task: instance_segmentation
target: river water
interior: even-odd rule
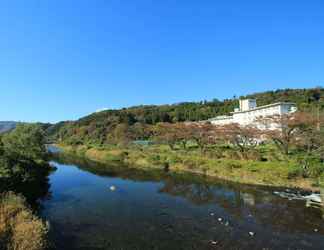
[[[146,172],[120,167],[101,166],[88,161],[69,157],[60,157],[51,162],[58,169],[49,176],[50,195],[42,204],[42,216],[50,222],[52,239],[58,249],[62,250],[137,249],[141,250],[152,249],[168,249],[172,250],[189,249],[319,249],[324,250],[324,228],[323,209],[315,207],[307,207],[304,200],[291,200],[275,195],[275,191],[292,191],[290,190],[241,185],[187,174],[179,175],[158,171]]]

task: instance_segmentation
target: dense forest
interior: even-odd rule
[[[235,107],[238,107],[238,100],[244,98],[255,98],[259,106],[281,101],[290,102],[295,102],[299,110],[314,112],[320,110],[324,110],[324,89],[320,87],[311,89],[285,89],[252,94],[246,96],[234,97],[231,99],[226,99],[222,101],[215,99],[211,101],[191,102],[186,102],[169,105],[160,105],[138,106],[114,110],[107,110],[91,114],[76,121],[61,122],[47,128],[48,135],[51,140],[64,142],[68,144],[105,144],[113,141],[113,137],[131,130],[141,131],[145,130],[145,125],[153,125],[162,122],[174,123],[178,122],[207,120],[218,115],[223,115],[233,111]],[[142,135],[134,139],[145,139],[145,132]]]

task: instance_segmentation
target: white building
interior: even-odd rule
[[[297,111],[297,107],[296,107],[295,103],[287,102],[280,102],[262,106],[258,107],[255,99],[247,99],[239,101],[240,107],[235,109],[230,115],[226,116],[218,116],[214,118],[209,119],[210,122],[215,125],[225,125],[229,124],[236,123],[243,126],[251,125],[255,125],[261,129],[260,125],[256,124],[256,120],[261,117],[280,115],[288,114]]]

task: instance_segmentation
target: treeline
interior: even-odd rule
[[[225,165],[224,169],[216,167],[218,171],[226,171],[226,164],[231,168],[237,168],[246,167],[252,162],[261,167],[265,162],[282,165],[285,161],[288,172],[288,178],[324,178],[324,124],[323,117],[313,113],[300,111],[292,114],[280,116],[262,117],[251,126],[242,126],[235,124],[220,126],[213,125],[208,122],[196,122],[158,123],[153,125],[137,123],[130,125],[121,122],[108,134],[104,143],[99,145],[85,141],[75,141],[71,138],[62,143],[64,147],[83,155],[101,161],[110,159],[128,164],[146,164],[145,161],[168,169],[176,166],[181,168],[201,171],[205,169],[212,173],[216,171],[214,165],[222,161]],[[137,155],[143,157],[141,163],[137,163]],[[109,154],[115,150],[117,151],[111,155]]]
[[[164,144],[168,144],[172,150],[178,145],[186,151],[187,145],[193,142],[203,153],[207,148],[212,148],[216,145],[227,145],[235,148],[240,154],[243,159],[248,159],[248,152],[260,145],[273,144],[282,155],[287,156],[292,153],[298,152],[299,156],[305,156],[318,159],[318,163],[324,162],[324,120],[321,116],[317,116],[310,113],[302,112],[297,112],[293,114],[278,116],[261,117],[253,125],[247,126],[241,126],[237,124],[232,124],[220,126],[213,125],[207,122],[197,123],[160,123],[154,126],[148,126],[142,136],[148,136],[146,131],[150,131],[150,138],[154,141]],[[132,131],[124,132],[123,136],[128,135],[128,141],[132,141],[139,134],[133,134]],[[124,137],[120,139],[126,141],[126,137]],[[271,128],[265,130],[264,128]]]
[[[140,106],[115,110],[108,110],[92,114],[77,121],[62,122],[51,126],[46,125],[49,140],[71,144],[92,144],[101,145],[113,143],[112,137],[122,131],[124,127],[130,127],[136,130],[141,129],[147,125],[154,125],[161,122],[168,123],[174,123],[190,121],[199,121],[206,120],[215,116],[227,114],[232,111],[237,107],[239,98],[233,97],[233,99],[229,99],[222,101],[217,100],[197,102],[188,102],[171,105],[151,106]],[[313,112],[317,111],[324,110],[324,89],[319,87],[312,89],[290,89],[271,91],[249,95],[240,98],[253,98],[257,99],[258,105],[263,105],[281,101],[295,102],[300,110]]]

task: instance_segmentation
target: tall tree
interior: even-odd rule
[[[183,146],[187,138],[186,137],[186,131],[184,131],[185,127],[184,128],[184,124],[178,123],[174,124],[170,123],[158,123],[154,128],[153,135],[154,133],[154,139],[159,142],[168,144],[172,150],[174,150],[177,143],[182,143]]]
[[[4,153],[10,158],[15,159],[19,159],[22,161],[30,161],[41,162],[46,160],[47,152],[45,145],[45,136],[44,132],[39,125],[33,124],[19,124],[14,130],[9,133],[5,134],[2,139]]]
[[[292,114],[271,116],[265,117],[260,118],[258,122],[263,124],[267,129],[263,132],[268,138],[272,139],[275,144],[278,148],[283,154],[288,155],[290,151],[291,146],[298,144],[303,136],[307,134],[306,132],[313,128],[316,123],[315,117],[308,113],[302,112],[297,112]]]
[[[260,137],[262,133],[259,129],[253,126],[241,126],[237,124],[228,124],[230,125],[223,126],[218,129],[222,135],[224,139],[228,141],[238,148],[244,158],[248,157],[247,156],[247,152],[252,149],[253,149],[257,146],[260,141]]]
[[[195,141],[201,151],[205,151],[208,145],[216,143],[216,142],[219,138],[219,134],[216,126],[209,123],[192,123],[187,125],[189,132],[189,138]]]

